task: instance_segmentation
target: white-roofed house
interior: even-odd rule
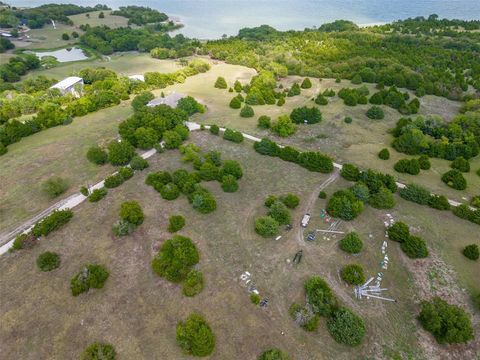
[[[70,93],[74,96],[76,97],[80,97],[82,93],[84,83],[82,78],[74,76],[70,77],[67,77],[51,87],[51,89],[59,89],[62,94],[64,95],[68,93]]]
[[[176,108],[179,100],[187,96],[184,95],[179,93],[173,92],[168,95],[164,97],[159,97],[152,100],[148,103],[147,104],[148,107],[152,107],[160,105],[167,105],[173,108]]]

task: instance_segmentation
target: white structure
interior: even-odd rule
[[[145,75],[138,74],[134,74],[136,75],[131,75],[127,77],[131,80],[132,80],[144,82],[145,81],[144,76]]]
[[[308,213],[304,215],[301,221],[301,226],[305,228],[308,224],[311,216],[310,215],[309,213]]]
[[[175,109],[177,105],[179,100],[185,97],[185,95],[179,93],[173,92],[172,93],[164,97],[162,97],[156,98],[150,101],[147,105],[148,107],[152,107],[160,105],[167,105]]]
[[[80,98],[84,83],[82,78],[73,76],[72,77],[68,77],[59,82],[51,87],[51,89],[59,89],[62,94],[64,95],[68,93],[69,93]]]
[[[0,36],[4,37],[9,38],[13,37],[10,33],[6,32],[0,32]]]

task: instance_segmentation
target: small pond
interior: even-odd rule
[[[44,57],[49,56],[55,57],[59,62],[67,62],[84,60],[88,59],[84,52],[81,48],[71,47],[73,48],[66,48],[53,51],[39,52],[31,52],[41,59]]]

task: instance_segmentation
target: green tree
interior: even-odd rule
[[[272,237],[277,235],[278,233],[278,229],[279,225],[277,221],[271,217],[269,216],[263,216],[255,219],[255,231],[260,235],[264,237]]]
[[[95,342],[91,344],[82,352],[81,356],[81,360],[116,360],[116,352],[114,348],[111,344]]]
[[[120,165],[124,165],[128,164],[135,154],[135,150],[133,146],[127,141],[122,141],[120,142],[116,141],[112,141],[108,146],[108,159],[111,164],[116,166]]]
[[[168,130],[164,132],[163,137],[164,145],[166,149],[175,149],[179,148],[183,141],[181,136],[175,131]]]
[[[214,85],[215,88],[223,89],[227,89],[227,84],[224,78],[222,77],[218,77]]]
[[[304,89],[308,89],[312,87],[312,85],[311,81],[308,77],[304,79],[301,84],[301,88]]]
[[[60,265],[60,258],[58,254],[54,252],[52,252],[46,251],[48,252],[44,252],[38,256],[37,261],[37,265],[41,271],[47,272],[55,269],[59,267]]]
[[[351,264],[346,266],[341,270],[341,276],[343,280],[349,284],[354,285],[360,285],[364,283],[365,281],[365,277],[363,269],[361,265],[355,264]]]
[[[174,215],[169,218],[169,223],[168,230],[171,234],[172,233],[176,232],[182,229],[185,225],[185,219],[183,216],[179,215]]]
[[[321,278],[317,276],[313,276],[308,279],[304,284],[304,288],[306,293],[308,303],[312,306],[314,313],[318,314],[322,316],[330,316],[338,306],[338,301],[335,296],[333,292],[326,282]]]
[[[272,131],[278,135],[282,137],[287,137],[295,133],[296,131],[296,126],[290,119],[287,115],[283,115],[278,118],[278,120],[273,124],[272,129]]]
[[[108,159],[108,155],[107,152],[98,146],[91,146],[87,152],[87,159],[91,162],[98,165],[102,165],[106,163]]]
[[[204,318],[200,315],[196,313],[192,313],[186,320],[177,324],[176,331],[176,339],[177,343],[183,351],[190,355],[202,357],[210,355],[213,351],[215,347],[215,337],[210,327]]]
[[[238,97],[236,96],[234,97],[233,97],[229,104],[230,108],[235,109],[240,109],[242,105],[242,104]]]
[[[221,185],[224,192],[236,192],[238,189],[239,188],[238,183],[236,179],[233,175],[226,175],[222,177],[222,183]]]
[[[366,333],[366,328],[363,319],[345,307],[342,307],[333,313],[332,317],[327,322],[327,328],[332,336],[337,342],[352,346],[356,346],[361,343]]]
[[[265,351],[256,359],[259,360],[291,360],[290,356],[284,352],[279,349],[274,348]]]
[[[366,114],[368,118],[376,120],[380,120],[384,118],[384,116],[385,116],[383,111],[380,107],[376,106],[372,106],[367,112]]]
[[[476,244],[471,244],[467,246],[462,251],[464,256],[471,260],[478,260],[480,255],[480,253],[479,246]]]
[[[386,148],[382,149],[378,154],[378,157],[383,160],[388,160],[390,158],[390,154],[388,149]]]
[[[128,201],[121,204],[119,215],[121,219],[133,225],[138,226],[142,224],[144,220],[144,214],[141,207],[138,202],[134,201]]]
[[[275,201],[270,207],[268,214],[268,215],[279,223],[285,225],[290,223],[291,219],[290,211],[288,209],[281,201]]]
[[[55,198],[64,193],[68,190],[69,186],[69,185],[68,181],[60,177],[54,177],[49,179],[42,184],[42,191],[51,199]]]
[[[360,253],[363,247],[363,243],[359,236],[356,232],[350,232],[342,239],[340,241],[339,245],[342,250],[348,253],[352,254],[356,254]]]
[[[254,117],[254,111],[252,107],[248,105],[246,105],[241,109],[240,114],[240,116],[244,118]]]

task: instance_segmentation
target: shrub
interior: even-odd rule
[[[326,199],[327,197],[327,195],[325,191],[320,191],[319,196],[317,196],[321,199]]]
[[[264,237],[272,237],[277,235],[278,233],[278,229],[279,225],[277,221],[271,217],[269,216],[263,216],[255,219],[255,231],[260,235]]]
[[[413,236],[411,235],[405,239],[401,244],[401,248],[406,255],[411,258],[424,258],[428,256],[428,250],[425,241],[419,237]]]
[[[177,283],[185,280],[193,265],[197,264],[199,260],[199,255],[195,245],[193,243],[190,238],[178,235],[174,235],[172,239],[166,240],[162,245],[158,253],[152,261],[152,270],[158,275],[165,278],[169,281]]]
[[[290,223],[291,219],[290,212],[286,206],[281,202],[280,201],[276,201],[270,206],[269,210],[268,215],[269,216],[274,219],[277,223],[285,225]]]
[[[136,147],[140,148],[141,149],[150,149],[154,147],[158,142],[159,141],[159,137],[156,131],[152,128],[139,127],[139,128],[135,130],[134,134]]]
[[[222,182],[221,186],[224,192],[235,192],[237,191],[239,187],[238,183],[236,179],[233,175],[227,175],[222,177]]]
[[[112,141],[108,146],[108,159],[111,164],[116,166],[120,165],[124,165],[128,164],[135,154],[134,148],[129,142],[125,141],[117,142],[119,141]]]
[[[104,198],[107,194],[108,190],[104,187],[103,187],[99,189],[96,189],[89,195],[88,200],[91,202],[97,202]]]
[[[313,171],[323,173],[328,173],[332,172],[334,168],[332,159],[324,154],[317,152],[302,152],[298,157],[298,164],[310,171]]]
[[[356,232],[349,232],[339,243],[339,247],[344,251],[351,254],[356,254],[360,253],[363,247],[363,243],[359,236]]]
[[[275,349],[270,349],[262,353],[257,359],[258,360],[291,360],[290,356],[278,349],[273,348]]]
[[[434,297],[430,302],[424,300],[421,305],[421,310],[418,318],[420,322],[425,329],[433,334],[438,343],[443,344],[465,343],[474,338],[474,333],[469,315],[464,310],[457,306],[449,304],[438,297]]]
[[[355,184],[355,185],[350,188],[350,190],[358,200],[363,201],[361,202],[367,203],[370,198],[370,192],[369,188],[362,182],[360,181],[356,183]]]
[[[367,112],[366,114],[368,118],[376,120],[380,120],[384,118],[384,116],[385,116],[383,111],[380,107],[376,106],[372,106]]]
[[[470,244],[463,249],[463,255],[469,259],[472,260],[478,260],[480,255],[480,253],[479,246],[476,244]]]
[[[290,209],[294,209],[295,208],[299,205],[300,201],[299,197],[297,195],[293,194],[288,194],[280,198],[280,200],[284,205]]]
[[[377,209],[389,209],[394,207],[395,205],[395,200],[393,195],[391,191],[386,188],[382,186],[379,191],[371,195],[369,199],[369,204],[373,207]]]
[[[390,154],[388,149],[386,148],[382,149],[378,154],[378,157],[383,160],[388,160],[390,158]]]
[[[262,140],[258,142],[254,142],[254,150],[262,155],[273,156],[278,156],[279,154],[280,149],[278,145],[273,141],[269,139],[265,138],[262,139]]]
[[[203,289],[204,283],[203,276],[202,272],[195,270],[191,270],[187,275],[185,281],[183,282],[182,291],[183,294],[188,297],[192,297],[200,293]]]
[[[358,316],[344,306],[333,313],[332,317],[327,322],[327,327],[331,335],[337,342],[352,346],[356,346],[361,343],[366,333],[366,328],[363,319]]]
[[[305,77],[301,84],[301,88],[304,89],[308,89],[312,87],[312,85],[311,80],[307,77],[306,79]]]
[[[259,117],[257,126],[262,129],[269,129],[271,126],[271,119],[269,116],[263,115]]]
[[[86,155],[88,160],[93,163],[99,165],[105,164],[108,160],[108,156],[107,152],[98,146],[94,146],[89,148]]]
[[[228,86],[227,85],[226,80],[222,77],[218,77],[214,85],[215,88],[223,89],[227,89]]]
[[[168,230],[171,234],[180,230],[184,227],[186,222],[184,217],[180,215],[174,215],[169,218],[169,223]]]
[[[412,175],[416,175],[420,173],[420,167],[419,163],[417,159],[402,159],[400,160],[394,164],[394,168],[396,172],[403,173],[407,173]]]
[[[206,214],[212,212],[216,209],[216,201],[212,194],[206,190],[202,188],[198,189],[192,192],[189,196],[189,200],[193,208],[201,213]]]
[[[180,195],[180,191],[178,187],[178,186],[173,183],[168,183],[168,184],[161,186],[159,189],[160,194],[163,199],[171,201],[177,199]]]
[[[226,128],[223,137],[226,140],[233,141],[231,142],[239,143],[243,142],[244,138],[242,133],[238,131],[233,130]]]
[[[327,211],[331,216],[343,219],[344,220],[352,220],[358,216],[363,210],[364,206],[363,202],[355,198],[354,194],[349,190],[341,190],[334,193],[330,198],[327,205]]]
[[[298,83],[294,83],[287,93],[288,98],[289,97],[291,97],[295,96],[300,95],[301,91],[300,87]]]
[[[51,214],[40,221],[34,226],[32,230],[32,234],[37,237],[42,236],[46,236],[52,231],[56,230],[70,221],[73,216],[73,212],[70,210],[56,210]]]
[[[363,269],[361,265],[355,264],[351,264],[346,266],[341,270],[341,276],[343,280],[349,284],[354,285],[360,285],[364,283],[365,281],[365,277]]]
[[[81,360],[116,360],[116,353],[113,346],[111,344],[101,343],[95,342],[90,345],[82,352],[81,356]]]
[[[431,164],[429,159],[428,156],[424,155],[423,155],[418,158],[418,162],[420,167],[420,169],[424,170],[428,170],[431,168]]]
[[[39,255],[37,259],[37,265],[40,269],[40,270],[45,272],[53,270],[59,267],[60,265],[60,259],[59,255],[53,252],[48,252],[48,251]]]
[[[229,104],[229,107],[233,109],[240,109],[242,107],[242,103],[237,96],[236,96],[232,98]]]
[[[187,354],[201,357],[210,355],[213,351],[215,346],[215,337],[211,329],[204,318],[200,314],[193,313],[183,322],[178,322],[176,329],[176,339],[177,343]]]
[[[237,161],[233,160],[225,160],[223,164],[222,171],[223,175],[231,175],[238,179],[242,178],[243,174],[243,171],[240,165]]]
[[[12,251],[31,248],[36,244],[37,240],[35,236],[31,233],[22,233],[16,237],[13,243],[10,251]]]
[[[477,196],[473,196],[470,200],[471,207],[472,206],[476,208],[480,208],[480,195],[475,195]]]
[[[278,118],[278,119],[271,127],[272,131],[278,135],[282,137],[287,137],[295,133],[296,131],[296,126],[287,115],[283,115]]]
[[[435,195],[431,195],[428,202],[428,206],[439,210],[448,210],[450,209],[450,205],[447,198],[445,196],[441,195],[442,196]]]
[[[469,161],[462,157],[458,157],[451,163],[451,167],[461,172],[469,172],[470,170],[470,165]]]
[[[277,104],[277,106],[281,107],[282,106],[285,104],[285,98],[286,97],[282,96],[278,99]]]
[[[261,300],[260,296],[259,295],[255,293],[251,293],[250,295],[250,299],[253,304],[258,305],[259,305],[259,304]]]
[[[140,171],[144,169],[149,167],[149,165],[148,161],[140,156],[136,155],[131,159],[130,164],[130,165],[133,170],[137,170]]]
[[[467,182],[460,171],[455,169],[449,171],[442,175],[442,181],[450,187],[454,189],[461,190],[465,190],[467,186]]]
[[[326,282],[318,276],[312,276],[304,283],[304,287],[308,303],[312,306],[314,313],[318,314],[322,316],[329,316],[335,311],[338,306],[338,302],[333,292]]]
[[[273,205],[273,203],[277,201],[278,200],[276,196],[274,195],[269,195],[266,199],[264,203],[265,206],[269,208]]]
[[[166,130],[163,135],[164,147],[167,149],[175,149],[179,148],[183,141],[181,136],[178,132],[170,130]]]
[[[64,193],[69,187],[68,181],[60,177],[53,177],[46,181],[42,184],[42,189],[45,194],[51,199],[52,199]]]
[[[123,179],[126,180],[130,179],[134,175],[134,171],[129,167],[123,167],[119,169],[118,172]]]
[[[89,189],[87,187],[83,186],[80,189],[80,193],[85,196],[89,196]]]
[[[120,186],[125,180],[121,175],[120,173],[117,173],[106,178],[104,182],[104,186],[107,188],[114,188]]]
[[[220,130],[220,128],[216,125],[211,125],[209,130],[211,134],[216,135],[218,135]]]
[[[254,116],[254,111],[252,107],[248,105],[246,105],[241,109],[240,114],[240,116],[244,118],[249,118]]]
[[[308,108],[304,106],[299,108],[295,108],[290,114],[290,118],[294,123],[301,124],[305,123],[310,124],[314,124],[320,122],[322,119],[322,115],[319,109],[315,107]]]
[[[135,230],[136,226],[126,221],[121,220],[117,222],[112,226],[112,231],[115,236],[125,236],[130,234]]]
[[[2,143],[0,141],[0,156],[6,154],[8,152],[8,148]]]
[[[349,181],[358,181],[360,176],[360,170],[355,166],[351,164],[344,164],[342,167],[340,174],[343,178]]]
[[[103,288],[104,285],[109,276],[108,270],[102,265],[91,264],[84,266],[82,270],[75,276],[71,280],[70,288],[73,296],[77,296],[83,292],[87,292],[90,288],[94,288],[98,289]]]
[[[452,211],[457,217],[468,220],[479,225],[480,225],[480,209],[475,210],[471,210],[467,204],[462,204],[454,207],[453,206]]]
[[[203,105],[198,102],[197,100],[190,96],[186,96],[188,97],[181,98],[177,103],[177,108],[186,112],[188,116],[191,116],[196,113],[204,113],[205,109]]]
[[[351,124],[353,120],[351,117],[346,117],[345,116],[344,121],[346,124]]]
[[[418,185],[412,183],[407,185],[399,191],[400,196],[406,200],[414,202],[423,205],[427,205],[430,199],[430,192],[422,186]]]
[[[398,221],[399,222],[396,222],[391,226],[387,228],[387,231],[389,239],[395,241],[399,242],[403,242],[410,237],[410,233],[408,225],[402,222]]]
[[[141,207],[138,202],[134,201],[128,201],[121,204],[119,215],[122,220],[132,224],[138,226],[142,224],[144,220],[144,215]]]
[[[324,95],[320,94],[315,98],[315,103],[318,105],[326,105],[328,104],[328,100]]]

